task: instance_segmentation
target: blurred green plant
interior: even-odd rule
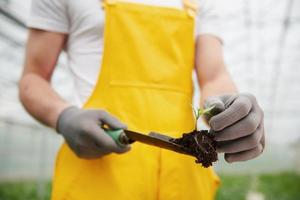
[[[49,200],[50,198],[51,184],[50,182],[41,182],[28,181],[24,182],[0,182],[0,200]]]
[[[300,200],[300,175],[293,172],[281,172],[283,173],[271,174],[267,174],[257,175],[258,180],[257,191],[264,195],[264,200]],[[251,179],[250,175],[231,175],[221,174],[221,185],[217,193],[216,200],[245,200],[246,196],[250,189]]]
[[[240,176],[222,174],[220,176],[221,180],[221,184],[219,189],[217,193],[216,199],[219,200],[245,200],[246,195],[250,186],[250,176],[248,175],[238,175]]]
[[[266,198],[264,199],[269,200],[300,200],[300,175],[294,174],[296,173],[288,172],[290,173],[285,173],[277,174],[276,176],[271,174],[265,174],[260,176],[259,179],[258,191],[264,194]]]

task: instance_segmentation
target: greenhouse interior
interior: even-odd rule
[[[225,162],[223,156],[219,154],[219,160],[214,166],[221,179],[221,184],[216,199],[221,200],[237,200],[241,199],[252,200],[295,200],[300,199],[300,60],[300,1],[294,0],[271,1],[245,0],[216,0],[220,15],[224,54],[227,67],[240,92],[254,93],[264,110],[265,116],[266,148],[263,154],[254,160],[229,164]],[[0,0],[0,162],[0,200],[29,199],[50,199],[51,183],[55,162],[56,154],[63,141],[62,137],[53,130],[44,126],[31,117],[21,105],[18,95],[18,84],[23,68],[25,48],[28,31],[26,23],[30,10],[31,0]],[[73,80],[67,67],[67,56],[63,53],[59,59],[57,68],[54,73],[52,84],[56,91],[66,99],[72,99]],[[194,101],[196,105],[200,96],[199,89],[195,87]]]

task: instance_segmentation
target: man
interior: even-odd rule
[[[66,0],[33,0],[29,23],[30,31],[27,46],[24,72],[20,81],[20,99],[30,114],[43,123],[55,129],[64,137],[65,141],[58,154],[53,184],[52,199],[165,199],[213,199],[219,181],[211,168],[204,168],[195,164],[192,158],[161,149],[138,143],[128,146],[118,146],[102,127],[113,129],[127,129],[144,133],[155,131],[177,137],[183,133],[190,132],[195,126],[191,105],[192,99],[192,72],[195,67],[201,91],[201,102],[206,107],[212,106],[222,112],[207,120],[218,144],[218,152],[225,152],[225,159],[229,162],[245,161],[256,157],[263,151],[264,143],[263,113],[254,96],[249,94],[239,94],[225,67],[222,54],[222,46],[216,30],[216,17],[209,5],[212,1],[199,1],[200,12],[190,0],[151,1],[147,0],[137,1],[108,0],[101,2],[97,0],[74,1]],[[66,51],[70,68],[75,81],[75,104],[66,102],[51,88],[50,81],[58,58],[62,50]]]

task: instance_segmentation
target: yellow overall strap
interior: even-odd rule
[[[198,7],[197,3],[193,0],[182,0],[184,8],[190,16],[191,16],[195,17],[198,11]]]

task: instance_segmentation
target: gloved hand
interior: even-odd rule
[[[214,135],[217,142],[217,151],[224,154],[225,160],[230,163],[233,162],[250,160],[261,154],[265,146],[264,125],[264,114],[253,95],[249,94],[237,94],[233,95],[226,95],[213,97],[209,97],[204,104],[204,108],[208,108],[214,105],[212,115],[205,117],[211,127],[211,131]]]
[[[98,158],[112,152],[118,153],[122,153],[126,152],[131,148],[128,145],[123,147],[118,146],[112,138],[107,134],[105,132],[102,127],[104,124],[113,129],[126,129],[126,125],[122,124],[120,121],[103,110],[85,110],[77,108],[72,106],[65,109],[60,115],[57,122],[57,132],[63,135],[66,141],[69,146],[78,157],[88,159]]]

